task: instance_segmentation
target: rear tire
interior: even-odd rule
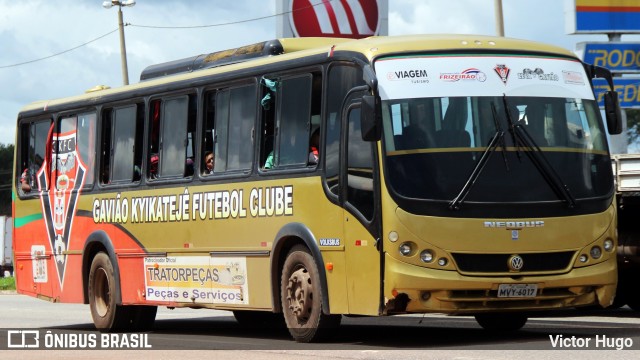
[[[516,313],[490,313],[488,314],[479,314],[475,316],[475,318],[479,325],[486,330],[494,332],[504,332],[520,330],[526,323],[528,319],[527,316]]]
[[[124,330],[131,327],[133,323],[132,312],[133,308],[116,304],[116,296],[118,284],[116,282],[113,265],[108,255],[103,252],[99,252],[94,258],[91,265],[88,282],[88,291],[90,308],[95,327],[102,332],[111,332]]]
[[[291,249],[286,258],[281,275],[281,299],[285,321],[291,335],[297,342],[311,342],[318,341],[325,337],[331,329],[339,326],[341,316],[322,314],[322,307],[323,291],[320,281],[318,268],[315,260],[306,247],[299,245]]]

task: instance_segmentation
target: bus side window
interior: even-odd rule
[[[102,124],[103,134],[101,143],[102,147],[101,156],[101,182],[104,184],[133,182],[140,179],[142,150],[140,145],[142,138],[143,114],[142,110],[144,106],[140,105],[129,105],[104,111]]]
[[[95,170],[96,146],[96,127],[97,117],[95,112],[79,114],[77,120],[77,125],[76,129],[77,133],[77,143],[76,147],[79,154],[87,169],[84,182],[84,186],[88,188],[92,186],[94,182]]]
[[[214,174],[235,171],[241,171],[245,172],[251,169],[253,158],[254,127],[255,123],[257,98],[256,86],[252,84],[218,91],[216,95],[215,128],[215,161]]]
[[[212,161],[211,168],[210,170],[207,163],[207,154],[212,154],[214,155],[213,159],[215,160],[214,146],[215,142],[215,125],[216,95],[215,91],[205,92],[204,99],[204,117],[202,145],[202,153],[200,167],[201,174],[207,175],[212,173],[215,161]]]
[[[150,108],[151,134],[148,156],[148,177],[152,179],[163,178],[190,177],[193,173],[194,144],[196,109],[196,99],[194,95],[182,95],[151,101]]]
[[[47,139],[51,125],[51,119],[43,119],[20,124],[20,144],[19,142],[20,155],[19,166],[16,166],[16,186],[19,193],[23,195],[46,189],[38,189],[38,183],[36,179],[37,174],[43,165],[46,155],[46,147]],[[22,181],[28,184],[28,191],[22,190]]]
[[[274,94],[276,107],[275,112],[271,109],[264,109],[263,144],[261,158],[264,169],[315,166],[319,155],[318,149],[319,143],[311,144],[311,135],[313,131],[319,128],[320,122],[322,79],[319,73],[312,73],[283,79],[278,81],[278,89]],[[275,129],[272,128],[275,119]]]

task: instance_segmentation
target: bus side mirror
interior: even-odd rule
[[[622,118],[618,95],[617,91],[607,91],[604,95],[605,114],[607,123],[608,130],[611,135],[616,135],[622,133]]]
[[[380,101],[378,97],[371,95],[365,95],[362,97],[361,114],[360,120],[362,139],[365,141],[377,141],[381,139],[381,110]]]

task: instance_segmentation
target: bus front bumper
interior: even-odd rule
[[[594,305],[598,304],[603,307],[609,306],[614,299],[617,280],[617,271],[615,258],[587,267],[575,268],[564,274],[511,277],[507,276],[472,276],[462,275],[455,271],[436,270],[405,263],[395,259],[387,254],[385,258],[385,312],[389,314],[398,313],[415,313],[436,312],[452,314],[470,314],[484,312],[545,310]],[[498,289],[501,284],[535,284],[537,288],[536,295],[531,297],[498,297]]]

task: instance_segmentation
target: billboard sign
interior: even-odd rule
[[[567,20],[568,32],[583,33],[640,33],[640,2],[636,0],[565,0],[574,2],[574,6],[569,9]],[[575,30],[570,29],[574,27]]]
[[[635,108],[640,109],[640,78],[625,78],[619,77],[614,79],[614,89],[618,92],[620,105],[621,108]],[[600,78],[596,78],[592,81],[596,98],[598,104],[602,109],[604,106],[604,93],[610,89],[605,79]]]
[[[587,63],[608,68],[610,70],[615,73],[640,73],[640,43],[635,42],[614,43],[616,42],[594,42],[592,43],[578,43],[576,51],[579,56]]]
[[[350,38],[358,39],[376,35],[387,35],[387,24],[388,0],[281,0],[278,3],[278,12],[283,14],[278,20],[278,37],[327,37]]]

